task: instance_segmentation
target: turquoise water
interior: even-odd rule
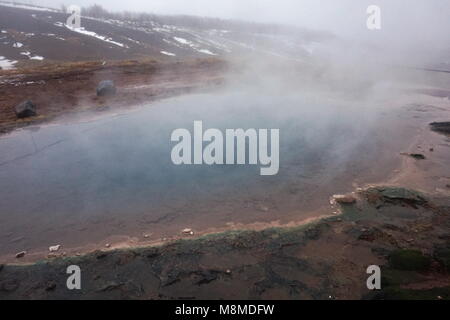
[[[230,221],[246,223],[288,219],[292,219],[292,211],[306,211],[328,202],[328,196],[338,189],[351,189],[351,177],[368,170],[379,152],[382,137],[373,133],[377,130],[377,112],[366,109],[357,110],[344,104],[330,103],[296,94],[283,97],[245,92],[226,92],[219,94],[199,94],[170,99],[124,114],[87,121],[28,128],[0,138],[0,235],[3,239],[4,251],[63,242],[75,245],[92,240],[100,240],[114,234],[127,234],[147,231],[162,234],[189,224],[197,226],[222,226]],[[170,156],[174,143],[170,141],[171,132],[178,128],[188,128],[192,133],[194,120],[202,120],[204,129],[211,128],[225,129],[250,128],[280,129],[280,170],[277,176],[260,176],[260,166],[238,165],[231,166],[221,165],[174,166]],[[11,239],[23,237],[18,242]]]

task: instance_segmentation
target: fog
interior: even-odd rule
[[[153,1],[133,0],[125,2],[117,0],[105,1],[89,0],[22,0],[26,2],[59,8],[61,4],[87,6],[98,3],[108,10],[116,12],[142,12],[173,15],[190,15],[266,23],[273,23],[329,32],[335,35],[341,40],[336,49],[341,58],[351,61],[355,58],[393,65],[414,66],[435,65],[441,63],[450,64],[450,44],[448,40],[448,30],[450,30],[450,2],[446,0],[425,1],[421,0],[313,0],[248,0],[244,1],[232,0],[157,0]],[[369,30],[366,24],[368,17],[367,8],[371,5],[378,5],[381,10],[381,30]]]
[[[61,3],[85,6],[97,3],[109,10],[159,13],[164,14],[182,14],[223,18],[294,25],[314,29],[328,30],[340,35],[368,37],[366,26],[366,10],[369,5],[378,5],[382,12],[382,37],[386,40],[429,42],[441,43],[447,41],[450,27],[450,2],[443,0],[426,1],[420,0],[293,0],[244,0],[194,0],[190,1],[178,0],[156,0],[152,1],[138,0],[123,1],[115,0],[106,1],[94,0],[33,0],[28,2],[58,7]]]

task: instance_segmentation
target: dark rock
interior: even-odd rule
[[[108,106],[100,106],[96,108],[95,107],[95,111],[101,112],[105,111],[110,110],[110,107]]]
[[[0,290],[6,292],[10,292],[14,291],[19,287],[19,283],[18,281],[14,279],[9,279],[11,280],[7,280],[0,283]]]
[[[440,238],[438,239],[450,241],[450,233],[446,233],[448,234],[443,234],[437,237]]]
[[[356,203],[357,201],[357,199],[352,195],[335,195],[334,194],[333,199],[336,203],[343,204],[347,204],[347,205]]]
[[[111,291],[119,288],[124,285],[124,283],[120,283],[113,281],[112,281],[105,284],[98,289],[97,292],[102,292]]]
[[[47,291],[51,291],[55,290],[56,287],[56,283],[52,282],[48,282],[46,285],[46,286],[45,290]]]
[[[372,242],[377,239],[383,237],[384,233],[380,230],[376,228],[372,228],[368,230],[363,230],[360,235],[359,234],[358,240],[369,241],[367,242]]]
[[[362,230],[358,237],[358,240],[366,241],[371,242],[377,241],[394,245],[397,245],[397,241],[395,240],[393,236],[377,228],[372,228],[368,229]]]
[[[160,253],[158,249],[156,248],[150,248],[144,252],[144,254],[148,259],[152,259],[156,258],[160,256]]]
[[[196,283],[198,285],[207,284],[217,279],[218,277],[218,276],[217,272],[206,270],[207,271],[203,271],[198,274],[200,278]]]
[[[16,106],[15,106],[14,110],[17,117],[18,118],[25,118],[29,117],[36,116],[36,107],[33,103],[33,102],[28,100],[21,103]]]
[[[20,252],[16,254],[16,258],[22,258],[26,255],[26,251],[21,251],[23,252]]]
[[[389,263],[391,267],[398,270],[419,271],[423,271],[429,268],[431,262],[431,258],[424,255],[420,251],[416,250],[396,250],[390,254],[389,259]]]
[[[402,231],[405,229],[401,227],[400,226],[388,223],[384,223],[382,227],[389,230],[396,231]]]
[[[396,204],[404,203],[412,205],[424,205],[429,202],[421,193],[411,190],[403,188],[397,187],[371,187],[373,188],[368,188],[365,192],[366,197],[369,202],[373,204],[387,203]]]
[[[306,229],[304,234],[305,234],[306,239],[311,240],[318,240],[322,234],[329,226],[323,223],[321,224],[310,227],[307,229]]]
[[[423,154],[413,153],[411,154],[409,154],[409,156],[417,160],[425,160],[426,158]]]
[[[434,122],[430,124],[431,130],[442,133],[446,134],[450,134],[450,122]]]
[[[94,252],[94,257],[95,255],[96,259],[102,259],[106,257],[107,257],[108,254],[105,252],[97,250],[97,251]]]
[[[434,253],[434,258],[447,270],[445,271],[450,271],[450,247],[448,248],[441,248],[437,249]]]
[[[114,82],[110,80],[105,80],[100,82],[97,88],[97,96],[104,96],[115,95],[116,93],[116,88]]]

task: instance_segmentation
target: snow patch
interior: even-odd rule
[[[112,40],[113,39],[103,36],[102,36],[92,31],[88,31],[84,29],[86,28],[73,28],[67,25],[65,25],[69,30],[85,35],[90,36],[109,43],[119,46],[119,47],[128,48],[126,45]]]
[[[12,3],[9,3],[1,2],[0,5],[1,6],[16,8],[21,9],[31,10],[40,11],[53,12],[57,12],[59,11],[54,9],[28,5]]]
[[[32,60],[37,60],[41,61],[44,60],[44,57],[36,55],[36,56],[29,57],[31,61]]]
[[[176,54],[164,51],[162,51],[159,53],[169,56],[176,56]]]
[[[177,37],[173,37],[174,39],[175,40],[180,43],[186,45],[192,46],[193,44],[192,42],[187,40],[183,38]]]
[[[199,52],[210,55],[218,55],[214,53],[209,50],[205,49],[199,49],[201,50],[196,50]]]
[[[41,61],[44,60],[44,57],[37,55],[31,56],[31,52],[27,51],[23,51],[25,52],[22,52],[19,54],[27,56],[30,60],[37,60]]]
[[[18,62],[17,61],[6,59],[4,56],[0,56],[0,65],[1,69],[6,70],[10,70],[15,68],[14,64]]]

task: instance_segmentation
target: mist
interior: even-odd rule
[[[342,36],[351,37],[367,40],[373,39],[385,43],[399,43],[410,44],[415,42],[419,45],[447,45],[447,32],[450,28],[450,3],[445,0],[437,0],[430,2],[418,0],[342,0],[338,1],[328,0],[281,0],[276,2],[269,0],[249,0],[245,1],[231,0],[195,0],[187,2],[182,0],[175,0],[153,1],[133,0],[125,2],[114,0],[110,1],[80,0],[33,0],[28,2],[58,7],[63,3],[67,5],[74,4],[85,6],[97,3],[112,11],[151,12],[150,13],[177,15],[191,15],[243,20],[247,21],[293,25],[308,28],[314,30],[325,30]],[[381,8],[382,20],[382,32],[368,32],[366,26],[367,15],[366,10],[371,5],[376,5]]]

